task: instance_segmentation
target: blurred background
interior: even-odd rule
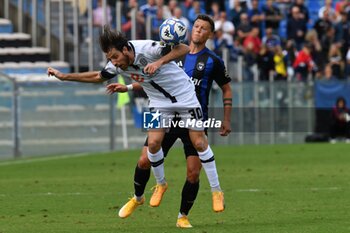
[[[224,0],[220,1],[166,0],[119,1],[111,0],[0,0],[0,158],[115,150],[138,148],[143,145],[145,134],[141,129],[141,109],[148,104],[143,93],[107,96],[103,85],[60,82],[46,76],[46,69],[50,66],[58,69],[62,72],[80,72],[102,69],[106,61],[99,47],[98,38],[104,24],[108,24],[124,33],[130,39],[148,39],[159,40],[158,29],[165,18],[175,17],[180,19],[188,26],[189,32],[197,15],[204,13],[211,15],[215,22],[215,35],[206,45],[223,59],[231,77],[234,100],[232,119],[233,133],[228,137],[217,137],[214,132],[209,135],[210,142],[217,145],[266,144],[285,144],[309,142],[328,142],[331,134],[336,101],[340,96],[350,103],[350,86],[348,82],[350,73],[350,0]],[[212,115],[216,113],[216,119],[221,119],[222,98],[220,88],[213,86],[210,103]],[[115,78],[114,82],[131,82],[120,76]],[[340,126],[347,129],[348,122]],[[191,40],[188,32],[187,44]]]

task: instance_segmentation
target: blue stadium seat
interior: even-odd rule
[[[13,32],[13,28],[12,24],[9,20],[1,18],[0,19],[0,33],[11,33]]]

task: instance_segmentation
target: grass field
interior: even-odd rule
[[[135,233],[148,232],[180,232],[221,233],[227,232],[278,233],[290,232],[301,233],[341,233],[350,232],[350,146],[343,144],[330,145],[326,144],[310,145],[248,146],[224,147],[214,147],[222,187],[225,191],[226,211],[216,215],[211,209],[211,194],[206,177],[202,173],[200,191],[189,217],[194,228],[183,230],[175,227],[180,201],[181,190],[185,179],[185,161],[181,149],[173,149],[166,160],[165,165],[169,188],[160,207],[152,208],[145,204],[127,219],[118,219],[117,211],[133,193],[133,174],[139,151],[94,154],[86,156],[47,157],[43,158],[0,162],[0,233],[38,233],[61,232],[78,233],[131,232]],[[146,197],[148,201],[154,180],[152,176],[147,189]]]

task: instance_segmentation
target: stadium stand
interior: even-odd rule
[[[13,27],[11,21],[4,19],[0,19],[0,72],[10,75],[20,81],[39,81],[43,79],[43,74],[45,74],[48,67],[53,67],[61,70],[64,72],[69,72],[70,70],[68,63],[61,61],[51,61],[50,56],[50,51],[48,48],[40,47],[31,47],[31,37],[29,34],[13,32]]]

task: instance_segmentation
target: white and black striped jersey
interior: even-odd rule
[[[183,70],[173,61],[163,65],[152,75],[145,74],[143,70],[146,65],[155,61],[161,58],[164,47],[157,42],[150,40],[131,40],[129,43],[134,52],[135,56],[134,63],[125,70],[116,67],[109,61],[101,72],[101,77],[105,79],[110,79],[114,77],[118,74],[128,77],[137,82],[139,82],[148,96],[150,101],[150,107],[167,107],[172,108],[183,107],[190,108],[199,106],[199,103],[195,93],[195,88],[193,82]]]

